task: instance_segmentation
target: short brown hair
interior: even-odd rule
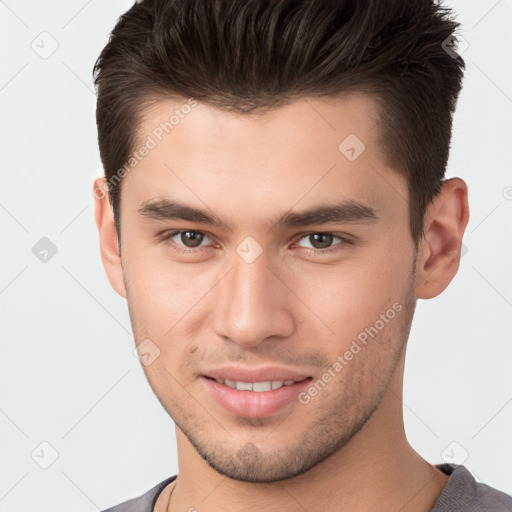
[[[125,165],[135,144],[137,128],[145,107],[155,98],[190,97],[218,108],[243,113],[261,111],[304,97],[334,97],[345,92],[368,93],[377,100],[382,127],[381,140],[388,165],[407,179],[411,236],[416,245],[422,238],[425,209],[439,191],[444,179],[451,138],[452,118],[461,86],[465,65],[460,55],[445,50],[447,41],[453,41],[458,27],[449,9],[431,0],[141,0],[120,17],[96,63],[93,72],[97,89],[97,121],[99,149],[107,180],[118,236],[120,241],[120,219],[119,204],[122,179],[114,180],[117,171]]]

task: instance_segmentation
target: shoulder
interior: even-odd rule
[[[499,512],[512,511],[512,496],[491,487],[483,483],[477,482],[471,473],[463,465],[444,464],[436,466],[451,477],[430,512]]]
[[[168,484],[174,480],[175,480],[177,475],[175,475],[159,483],[142,495],[124,502],[113,507],[107,509],[101,512],[153,512],[154,505],[159,495]]]

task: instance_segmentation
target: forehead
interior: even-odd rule
[[[331,203],[335,200],[354,200],[367,204],[377,211],[384,209],[399,196],[406,202],[406,185],[397,173],[386,167],[379,140],[381,127],[376,102],[368,96],[352,95],[333,99],[303,98],[281,107],[255,114],[239,114],[218,109],[200,102],[191,102],[186,99],[160,101],[144,111],[138,130],[138,138],[134,150],[140,150],[144,145],[151,147],[124,178],[123,193],[139,203],[158,197],[178,199],[198,207],[214,204],[229,216],[235,212],[243,217],[246,212],[264,223],[264,210],[271,217],[296,205],[302,209],[320,202]]]
[[[366,145],[375,146],[380,132],[378,107],[377,103],[371,96],[353,93],[333,98],[301,98],[279,107],[251,113],[237,113],[219,109],[187,98],[157,101],[142,112],[140,124],[137,128],[139,143],[143,143],[143,138],[149,135],[166,145],[172,150],[172,140],[179,138],[183,154],[192,146],[197,150],[199,142],[204,151],[227,149],[231,147],[238,154],[244,152],[263,157],[261,150],[281,144],[283,150],[279,154],[286,156],[286,149],[295,149],[297,155],[303,147],[302,153],[314,155],[313,145],[320,151],[339,150],[338,146],[340,142],[350,135],[358,137],[360,141]],[[240,147],[241,140],[251,143],[247,146]],[[224,153],[223,158],[230,157]]]

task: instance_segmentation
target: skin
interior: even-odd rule
[[[406,344],[417,300],[438,296],[456,275],[460,257],[460,245],[469,217],[466,183],[458,177],[447,181],[425,214],[425,235],[416,251],[409,230],[407,185],[401,176],[388,166],[378,139],[381,128],[376,105],[370,97],[354,95],[328,100],[304,98],[259,116],[227,113],[200,103],[123,179],[121,199],[121,257],[110,204],[98,191],[104,186],[104,178],[95,179],[96,215],[103,264],[112,287],[127,300],[136,344],[149,337],[160,351],[159,357],[143,369],[156,396],[176,424],[179,471],[176,485],[170,484],[159,497],[155,510],[245,511],[388,510],[429,511],[449,478],[420,457],[407,442],[403,426],[402,385]],[[284,366],[319,379],[364,329],[372,325],[396,302],[403,307],[307,405],[296,400],[272,416],[250,419],[227,412],[208,395],[200,377],[206,369],[230,362],[250,367],[271,363]],[[372,206],[378,213],[378,223],[332,224],[311,227],[267,229],[266,222],[289,210],[296,211],[347,198]],[[139,215],[138,209],[144,201],[167,197],[214,213],[230,224],[230,229],[186,221],[156,220]],[[179,254],[157,235],[175,230],[198,231],[206,234],[195,253]],[[139,127],[140,142],[186,100],[165,100],[147,110]],[[351,162],[337,148],[350,133],[365,143],[365,150]],[[339,250],[322,256],[322,247],[308,233],[350,234],[353,245],[333,238],[329,248]],[[256,239],[263,253],[249,264],[235,250],[248,235]],[[174,245],[187,249],[187,237],[173,236]]]

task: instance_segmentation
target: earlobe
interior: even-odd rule
[[[118,238],[113,215],[113,211],[108,198],[108,191],[105,176],[94,179],[93,194],[95,201],[95,221],[99,232],[100,250],[102,262],[108,278],[111,285],[118,294],[126,299],[126,292],[121,259],[118,242]]]
[[[444,182],[440,192],[436,197],[426,212],[424,235],[419,247],[416,280],[416,297],[426,299],[432,298],[443,292],[456,274],[460,263],[463,235],[469,219],[468,193],[466,184],[461,178],[453,178]]]

